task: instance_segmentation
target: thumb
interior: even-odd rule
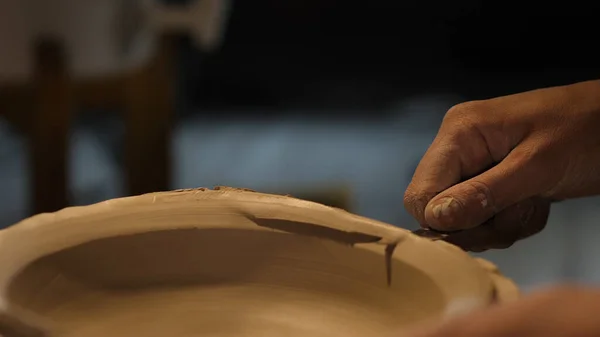
[[[434,229],[447,231],[467,229],[475,227],[483,223],[505,208],[538,194],[547,189],[551,184],[550,179],[553,172],[545,172],[540,169],[543,165],[538,151],[523,144],[516,148],[503,160],[497,165],[477,176],[451,187],[439,194],[428,203],[425,209],[425,219],[427,224]]]

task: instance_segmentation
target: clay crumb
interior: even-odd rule
[[[179,189],[171,191],[173,192],[185,192],[196,191],[203,192],[209,190],[209,189],[204,187],[200,187],[199,188],[195,188]]]
[[[257,191],[247,188],[242,188],[223,186],[214,186],[213,189],[215,191],[227,191],[227,190],[231,191],[248,192],[255,192]]]
[[[191,192],[218,191],[229,191],[250,192],[255,192],[257,191],[251,189],[245,188],[240,188],[224,186],[216,186],[211,189],[211,188],[204,187],[192,188],[178,189],[170,191],[171,192]]]

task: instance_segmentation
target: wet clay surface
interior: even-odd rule
[[[378,254],[315,238],[270,232],[208,229],[204,230],[181,230],[147,233],[100,240],[66,250],[39,260],[17,277],[10,292],[12,300],[59,323],[56,327],[61,336],[166,336],[184,336],[198,334],[205,336],[330,336],[335,333],[347,336],[363,336],[370,333],[384,333],[393,328],[398,329],[411,322],[426,318],[428,314],[443,309],[443,299],[435,283],[416,269],[398,262],[393,266],[405,274],[390,287],[386,284],[384,260]],[[46,283],[43,288],[31,288],[40,283]],[[232,242],[231,246],[221,243]]]

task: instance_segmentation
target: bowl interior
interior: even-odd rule
[[[353,247],[328,240],[267,230],[223,229],[208,228],[159,231],[95,240],[42,257],[22,270],[12,281],[8,290],[8,301],[51,320],[58,336],[146,336],[261,336],[373,336],[395,332],[410,324],[441,313],[446,303],[437,282],[416,268],[400,260],[393,260],[394,278],[388,286],[383,245],[380,252],[357,245]]]

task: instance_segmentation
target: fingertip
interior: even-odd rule
[[[452,196],[441,196],[431,200],[425,208],[425,221],[431,228],[439,230],[451,230],[462,229],[460,226],[461,213],[464,208],[461,201]]]
[[[454,186],[432,199],[426,207],[425,212],[425,218],[428,224],[434,229],[451,231],[469,229],[478,226],[491,218],[495,213],[495,209],[493,199],[489,197],[490,193],[486,193],[484,189],[477,187],[480,185],[473,182],[465,182]]]

